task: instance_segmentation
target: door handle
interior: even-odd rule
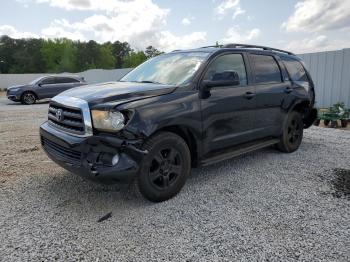
[[[293,88],[291,87],[286,87],[284,91],[284,92],[288,94],[292,92],[293,90]]]
[[[251,98],[255,97],[256,94],[252,92],[246,92],[244,96],[246,99],[253,99]]]

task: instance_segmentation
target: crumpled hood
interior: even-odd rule
[[[106,83],[98,84],[82,86],[70,89],[58,95],[80,98],[88,102],[90,106],[103,103],[119,102],[125,102],[133,100],[137,100],[143,98],[171,93],[175,88],[175,86],[159,84],[147,83],[123,82],[110,82]]]

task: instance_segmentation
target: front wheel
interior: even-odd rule
[[[290,153],[296,151],[299,147],[302,141],[303,133],[303,123],[301,114],[295,111],[292,111],[292,112],[288,114],[286,122],[284,127],[283,128],[283,133],[280,139],[280,141],[277,145],[277,147],[280,151]]]
[[[21,103],[26,105],[30,105],[35,103],[36,101],[36,97],[34,93],[30,92],[25,92],[21,97]]]
[[[145,143],[144,147],[149,153],[145,155],[141,162],[140,169],[137,180],[138,187],[142,195],[149,200],[153,202],[159,202],[167,200],[176,195],[182,188],[191,172],[191,157],[189,149],[185,141],[179,136],[170,132],[161,132],[152,137]]]

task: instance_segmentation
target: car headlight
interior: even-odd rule
[[[93,127],[99,130],[112,131],[118,131],[124,128],[125,124],[125,117],[122,112],[114,111],[113,111],[91,110],[92,115]]]

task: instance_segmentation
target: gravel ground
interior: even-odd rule
[[[96,261],[252,261],[292,261],[296,260],[313,261],[350,261],[350,196],[345,194],[349,189],[336,174],[349,174],[350,164],[350,131],[313,127],[305,131],[305,137],[300,149],[292,154],[283,154],[269,148],[208,167],[195,169],[181,193],[176,197],[166,202],[155,204],[146,201],[127,189],[119,186],[103,186],[74,176],[50,161],[39,147],[38,126],[46,119],[47,103],[25,106],[7,102],[4,96],[0,99],[0,261],[39,261],[50,260],[73,261],[79,260]],[[97,220],[111,212],[111,217],[101,222]]]

